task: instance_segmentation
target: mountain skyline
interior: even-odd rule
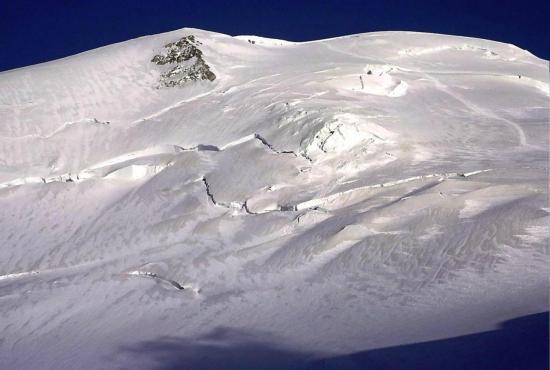
[[[0,44],[5,58],[0,58],[0,72],[11,69],[53,60],[129,39],[186,27],[199,28],[234,35],[254,35],[291,41],[306,41],[376,31],[411,31],[446,34],[486,39],[513,44],[547,60],[550,58],[550,45],[545,38],[549,33],[550,3],[544,0],[516,1],[417,1],[360,1],[356,0],[311,2],[282,0],[277,2],[261,1],[185,1],[167,0],[155,2],[142,1],[129,3],[117,1],[98,0],[91,2],[81,2],[46,0],[42,1],[22,0],[15,2],[5,2],[2,7],[2,21],[0,25]]]

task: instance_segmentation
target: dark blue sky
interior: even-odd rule
[[[195,27],[234,35],[247,34],[301,41],[365,32],[388,30],[408,30],[452,34],[491,39],[515,44],[545,59],[550,59],[550,0],[428,0],[406,1],[335,0],[331,1],[313,0],[246,0],[192,0],[178,1],[174,0],[140,1],[102,0],[0,0],[0,71],[6,70],[59,58],[113,43],[145,35],[163,32],[185,27]]]

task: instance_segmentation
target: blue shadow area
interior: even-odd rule
[[[307,369],[367,369],[371,370],[386,369],[403,369],[488,370],[492,369],[509,370],[526,370],[549,369],[549,325],[548,312],[527,316],[504,322],[499,329],[491,331],[446,339],[366,351],[334,358],[325,359],[315,362]]]
[[[321,353],[311,353],[295,351],[281,345],[266,333],[248,332],[230,328],[219,328],[205,336],[192,340],[186,338],[164,337],[154,341],[146,341],[131,347],[123,348],[123,352],[129,352],[139,360],[153,364],[147,368],[169,370],[183,369],[204,370],[231,370],[235,369],[266,370],[274,369],[311,370],[356,370],[360,369],[377,370],[409,370],[413,369],[430,370],[513,370],[545,370],[549,368],[549,320],[548,311],[507,321],[495,330],[452,338],[365,351],[334,357],[327,357]]]

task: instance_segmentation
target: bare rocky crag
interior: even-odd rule
[[[160,85],[166,87],[181,86],[190,81],[202,80],[215,81],[216,75],[210,70],[210,66],[205,62],[202,51],[197,47],[202,44],[192,35],[188,35],[175,42],[169,43],[164,46],[165,52],[154,56],[151,62],[161,66],[169,65],[171,67],[168,71],[161,73]]]

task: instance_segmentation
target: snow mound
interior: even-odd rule
[[[158,173],[164,169],[167,165],[138,165],[134,164],[113,171],[104,176],[109,179],[137,180],[146,177],[150,177]]]
[[[358,115],[347,113],[334,115],[331,120],[323,124],[321,128],[308,138],[301,143],[301,150],[307,157],[317,157],[324,154],[339,154],[350,150],[360,145],[363,149],[378,143],[389,142],[395,135],[382,127],[369,121]]]
[[[408,85],[406,82],[395,78],[391,73],[399,71],[397,67],[389,65],[374,65],[370,64],[364,68],[363,73],[343,76],[336,78],[332,78],[325,84],[338,89],[361,93],[393,97],[401,97],[407,93]]]

